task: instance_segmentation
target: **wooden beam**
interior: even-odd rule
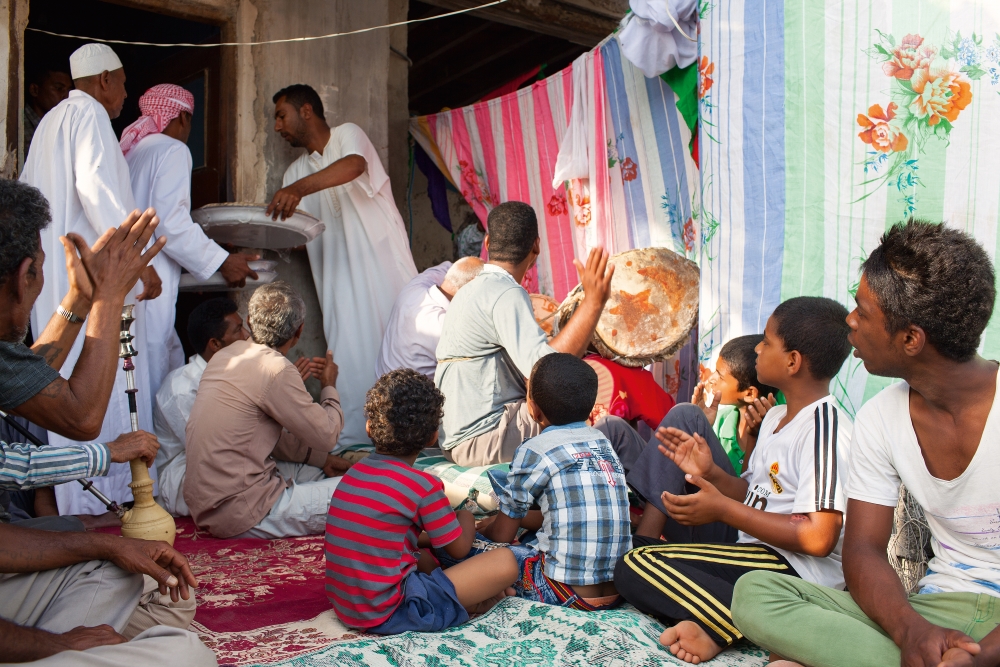
[[[613,31],[628,8],[628,0],[509,0],[504,4],[473,12],[469,16],[506,24],[561,38],[574,43],[589,47],[594,46]],[[484,4],[479,0],[421,0],[426,3],[449,10],[463,9]]]
[[[432,92],[500,58],[518,49],[525,47],[532,42],[538,39],[538,35],[528,35],[512,41],[506,45],[491,52],[489,56],[476,60],[463,68],[439,79],[435,79],[433,83],[416,92],[410,91],[410,98],[411,104]]]

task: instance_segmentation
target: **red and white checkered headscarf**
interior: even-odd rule
[[[172,84],[159,84],[148,89],[139,99],[139,107],[142,114],[139,119],[130,125],[123,131],[120,142],[121,149],[125,155],[143,138],[149,135],[162,132],[167,125],[183,111],[194,113],[194,97],[190,92],[180,86]]]

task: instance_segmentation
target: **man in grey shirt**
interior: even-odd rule
[[[481,466],[511,461],[518,444],[540,432],[540,428],[530,417],[526,403],[526,380],[535,362],[543,356],[558,351],[583,357],[609,294],[614,267],[608,264],[608,252],[598,248],[591,250],[586,266],[575,260],[585,296],[567,325],[550,342],[535,320],[530,298],[520,284],[540,253],[537,218],[530,205],[520,202],[506,202],[493,209],[488,216],[488,233],[484,241],[490,259],[481,274],[456,294],[446,314],[437,353],[438,364],[434,382],[446,397],[440,445],[447,459],[462,466]],[[603,429],[614,446],[634,447],[643,445],[638,438],[618,437],[628,425],[624,422]],[[620,455],[625,465],[639,454]]]

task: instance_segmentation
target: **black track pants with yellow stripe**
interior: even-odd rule
[[[649,614],[670,625],[686,619],[698,623],[720,646],[726,646],[743,637],[732,620],[731,607],[734,585],[742,574],[757,570],[767,570],[798,576],[786,559],[772,547],[756,544],[700,544],[668,543],[658,540],[636,536],[633,540],[634,548],[619,560],[616,566],[614,583],[618,592],[630,603],[643,612]]]

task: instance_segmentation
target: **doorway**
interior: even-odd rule
[[[220,111],[220,48],[160,47],[112,44],[125,69],[127,98],[121,115],[111,122],[117,136],[140,116],[137,100],[148,87],[161,83],[173,83],[187,88],[196,99],[192,133],[188,143],[193,159],[192,190],[192,208],[226,200],[225,134]],[[34,33],[30,28],[103,39],[116,39],[168,43],[218,43],[222,32],[218,25],[183,19],[98,0],[30,0],[28,28],[25,32],[24,57],[26,76],[23,93],[26,106],[30,103],[28,93],[30,73],[49,68],[69,72],[68,55],[88,41]]]

